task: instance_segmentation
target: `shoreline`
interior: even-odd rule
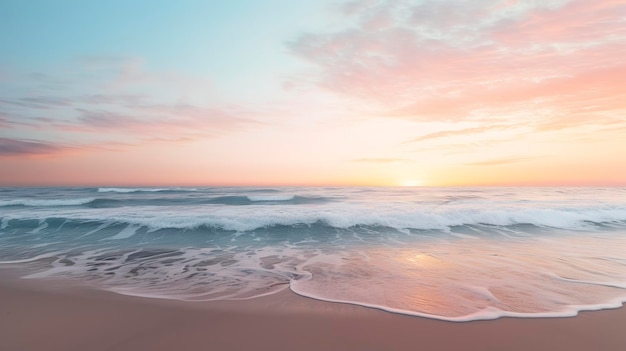
[[[18,279],[4,271],[0,278],[0,350],[130,350],[194,350],[199,349],[222,350],[442,350],[555,350],[623,350],[626,345],[626,312],[625,308],[581,312],[575,317],[553,318],[504,318],[466,322],[454,322],[397,314],[355,305],[327,302],[300,296],[287,289],[274,294],[247,300],[233,300],[194,302],[137,297],[50,282]]]

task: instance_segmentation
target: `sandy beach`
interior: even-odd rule
[[[323,302],[298,296],[287,289],[273,295],[243,301],[189,302],[134,297],[40,281],[30,281],[4,277],[0,282],[0,350],[35,350],[63,351],[82,350],[262,350],[570,350],[623,350],[626,345],[626,312],[624,308],[610,310],[583,312],[573,318],[502,318],[497,320],[457,323],[400,315],[357,306]]]

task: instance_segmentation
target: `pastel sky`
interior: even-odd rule
[[[329,1],[325,0],[200,0],[196,1],[128,0],[0,0],[0,185],[182,185],[599,185],[626,185],[626,2],[621,0],[386,0]]]

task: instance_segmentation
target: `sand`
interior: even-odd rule
[[[47,282],[0,277],[0,351],[57,350],[61,351],[146,350],[330,350],[435,350],[626,350],[626,309],[583,312],[573,318],[502,318],[497,320],[457,323],[400,315],[357,306],[318,301],[298,296],[287,289],[277,294],[245,301],[190,302],[134,297]]]

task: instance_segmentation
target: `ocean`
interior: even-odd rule
[[[619,307],[626,299],[626,188],[528,188],[328,187],[70,188],[0,188],[0,268],[18,269],[23,279],[57,280],[128,295],[195,301],[250,299],[288,289],[300,295],[321,300],[362,305],[392,312],[453,321],[467,321],[505,317],[563,317],[576,315],[579,311]]]

